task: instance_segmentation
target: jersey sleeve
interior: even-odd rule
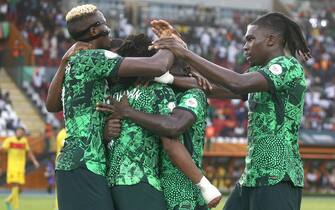
[[[185,91],[178,103],[176,108],[185,110],[190,112],[194,115],[195,119],[197,119],[206,116],[207,108],[207,99],[205,94],[202,90],[198,89],[190,89],[186,91]]]
[[[261,68],[259,72],[265,77],[268,82],[269,85],[272,92],[285,90],[290,82],[292,82],[296,77],[294,76],[297,65],[289,61],[290,60],[284,57],[279,57],[281,58],[277,59],[273,62],[270,61],[270,64],[265,66],[266,67]]]
[[[176,105],[176,98],[174,93],[172,89],[166,85],[162,85],[161,87],[157,87],[154,91],[157,99],[154,105],[156,114],[165,115],[169,115],[175,107]]]
[[[72,60],[71,60],[74,65],[78,65],[82,68],[88,69],[87,70],[88,76],[90,76],[95,79],[102,79],[113,78],[117,77],[119,67],[122,62],[123,59],[124,58],[110,51],[106,50],[87,50],[82,53],[78,55]]]

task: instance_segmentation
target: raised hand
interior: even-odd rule
[[[156,37],[163,38],[170,37],[174,35],[180,38],[181,38],[181,36],[173,27],[170,23],[164,20],[154,20],[150,22],[152,23],[151,24],[153,32],[158,36]]]
[[[157,35],[158,38],[174,38],[182,44],[184,48],[187,48],[187,44],[182,40],[181,36],[173,27],[170,23],[164,20],[155,20],[151,21],[151,24],[153,32]]]
[[[153,45],[154,48],[157,49],[167,49],[171,50],[174,54],[174,55],[178,57],[183,58],[187,50],[183,44],[179,41],[174,38],[162,38],[160,39],[155,41]]]

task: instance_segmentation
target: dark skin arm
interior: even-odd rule
[[[205,75],[209,80],[214,82],[227,88],[237,95],[250,93],[255,92],[270,91],[267,81],[262,74],[258,73],[258,72],[239,74],[229,69],[222,67],[211,62],[205,59],[182,47],[179,42],[172,38],[164,38],[166,39],[161,39],[155,42],[155,47],[159,49],[169,49],[178,57],[182,58],[188,63],[193,66],[197,66],[197,70],[203,75]]]
[[[138,111],[129,106],[127,98],[124,96],[119,103],[112,98],[110,98],[112,105],[104,104],[97,104],[97,110],[106,112],[111,113],[111,118],[123,119],[124,118],[130,119],[132,121],[160,136],[177,137],[183,133],[192,126],[195,120],[193,114],[187,111],[179,109],[174,109],[170,116],[154,115]]]
[[[159,76],[165,73],[172,66],[174,59],[174,55],[168,50],[159,50],[154,56],[150,57],[125,57],[121,64],[118,71],[118,76],[121,77],[134,77],[132,76],[150,77]]]
[[[182,171],[185,175],[191,179],[194,184],[195,184],[199,183],[202,177],[203,176],[201,172],[195,165],[189,153],[183,144],[177,139],[172,139],[164,137],[161,138],[164,150],[167,154],[172,163]]]
[[[173,84],[175,86],[184,89],[199,88],[203,90],[209,98],[226,99],[241,99],[244,98],[240,95],[235,94],[231,91],[228,89],[216,84],[212,83],[211,83],[206,79],[199,75],[192,74],[192,77],[187,77],[175,76]]]
[[[67,66],[67,61],[62,61],[56,73],[53,78],[49,88],[47,97],[46,102],[46,107],[47,111],[52,112],[59,112],[63,109],[61,97],[63,80],[64,80],[65,70],[66,64]]]
[[[157,49],[170,49],[174,53],[176,57],[183,59],[189,64],[194,67],[196,67],[197,71],[203,75],[211,81],[219,85],[227,88],[234,93],[238,95],[244,95],[251,92],[256,92],[269,91],[270,89],[267,81],[261,73],[255,72],[251,73],[239,74],[231,70],[217,65],[197,55],[186,48],[184,46],[180,41],[181,40],[174,37],[168,38],[162,38],[154,43],[154,47]],[[170,31],[174,29],[169,23],[165,21],[160,20],[158,21],[153,21],[151,24],[155,33],[159,36],[159,34],[165,33],[166,30]]]

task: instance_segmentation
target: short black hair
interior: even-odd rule
[[[299,25],[291,19],[285,15],[277,12],[272,12],[264,15],[258,18],[249,25],[255,25],[263,27],[279,33],[283,40],[283,46],[287,46],[292,56],[296,57],[296,54],[299,50],[304,53],[310,53],[310,50],[309,50],[301,29]]]

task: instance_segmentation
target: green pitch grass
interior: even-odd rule
[[[54,205],[54,197],[52,196],[42,194],[38,195],[34,194],[26,194],[26,193],[21,196],[20,209],[18,210],[55,210]],[[335,210],[335,196],[329,197],[316,197],[304,196],[302,202],[302,206],[301,210]],[[1,193],[0,198],[0,210],[4,209],[6,210],[4,203],[5,195]],[[213,210],[222,210],[222,209],[224,202],[223,200],[218,207]],[[227,197],[226,195],[225,198]]]

